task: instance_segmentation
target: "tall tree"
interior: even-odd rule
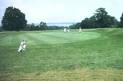
[[[123,12],[120,18],[120,26],[123,27]]]
[[[107,13],[108,14],[106,10],[104,9],[106,8],[98,8],[96,11],[95,15],[97,23],[99,26],[97,27],[108,27],[107,20],[107,15],[108,17]]]
[[[107,10],[106,12],[105,8],[99,8],[97,9],[95,14],[89,18],[84,18],[86,19],[82,20],[81,25],[82,28],[99,28],[112,27],[116,27],[118,23],[118,22],[115,18],[115,17],[108,15]]]
[[[48,29],[47,28],[47,24],[45,22],[41,21],[39,25],[39,29],[44,30]]]
[[[19,9],[12,7],[8,7],[8,9],[7,7],[3,17],[2,22],[2,28],[5,30],[13,30],[11,31],[16,30],[20,30],[24,29],[25,25],[26,27],[27,22],[25,18],[25,14],[20,11]]]

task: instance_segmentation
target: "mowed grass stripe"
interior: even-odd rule
[[[51,40],[53,39],[55,39],[48,36],[43,35],[42,33],[37,33],[39,34],[35,33],[29,33],[25,35],[29,36],[33,41],[34,39],[35,43],[40,44],[49,44],[51,43],[48,41],[56,42]]]
[[[41,33],[44,35],[45,35],[58,38],[63,39],[64,41],[68,40],[66,41],[70,43],[71,42],[84,41],[86,40],[98,38],[100,35],[99,33],[95,32],[77,32],[73,31],[75,32],[57,32],[53,33],[55,32],[45,33]]]
[[[56,33],[52,32],[45,32],[41,33],[37,33],[39,34],[35,33],[28,33],[27,35],[31,38],[39,41],[35,41],[39,44],[41,43],[52,44],[67,43],[71,43],[74,42],[87,40],[96,38],[100,36],[100,34],[95,32],[85,32],[81,33],[77,32],[79,33],[72,32],[68,33],[60,32],[54,32]]]
[[[99,37],[99,34],[98,33],[90,32],[77,33],[73,32],[70,33],[58,32],[53,33],[55,32],[51,32],[45,33],[46,32],[40,33],[41,32],[34,33],[28,32],[30,33],[22,32],[16,33],[18,32],[14,33],[16,34],[12,33],[9,33],[6,37],[5,34],[2,38],[1,36],[1,43],[2,41],[1,45],[14,45],[22,41],[22,40],[26,40],[27,41],[29,45],[34,44],[34,45],[41,44],[51,44],[66,43],[70,43],[80,41],[87,40]]]
[[[53,44],[60,43],[64,43],[66,41],[62,38],[53,36],[54,35],[45,35],[41,33],[37,34],[38,33],[31,34],[33,33],[29,33],[25,35],[31,39],[29,40],[34,40],[36,42],[34,43],[41,44]]]
[[[3,46],[16,46],[19,42],[18,37],[18,33],[9,33],[11,32],[7,33],[6,31],[5,36],[2,36],[0,42],[1,42],[0,45]],[[1,35],[0,34],[0,36],[1,36]]]
[[[39,41],[37,38],[33,38],[35,37],[28,35],[31,33],[23,33],[25,34],[20,34],[18,37],[18,38],[20,41],[25,40],[26,41],[28,46],[35,45],[39,44],[36,42]],[[37,37],[37,36],[36,35],[36,37]]]
[[[41,44],[39,43],[44,44],[52,44],[65,43],[70,41],[68,40],[67,40],[58,36],[54,36],[55,34],[55,33],[52,35],[50,35],[46,33],[42,33],[38,34],[27,34],[29,35],[35,39],[39,40],[37,42],[37,43]],[[72,40],[72,39],[71,38],[71,40]]]

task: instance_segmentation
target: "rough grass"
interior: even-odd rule
[[[68,33],[64,33],[64,32],[59,30],[57,31],[47,31],[17,32],[1,32],[0,35],[0,81],[53,81],[123,81],[123,50],[123,29],[118,29],[112,28],[114,29],[100,29],[88,30],[84,30],[81,33],[76,30],[72,30],[72,31]],[[17,53],[17,49],[21,40],[23,40],[24,38],[27,42],[28,47],[25,52],[21,53]]]
[[[123,79],[122,74],[123,74],[122,70],[116,70],[112,69],[114,70],[109,69],[111,70],[107,69],[108,70],[100,69],[92,70],[85,68],[87,69],[77,69],[73,70],[61,71],[49,71],[41,73],[42,72],[26,73],[6,73],[1,75],[1,80],[6,81],[4,80],[9,81],[122,81]]]

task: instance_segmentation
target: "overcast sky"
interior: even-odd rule
[[[123,0],[0,0],[0,22],[4,14],[5,10],[8,6],[13,6],[20,9],[22,12],[26,14],[26,18],[28,21],[28,23],[39,23],[40,21],[51,22],[79,22],[85,18],[88,17],[92,16],[95,12],[96,9],[101,7],[106,8],[106,11],[108,11],[108,14],[114,16],[119,20],[122,12],[123,12]]]

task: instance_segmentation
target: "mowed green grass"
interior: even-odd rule
[[[27,31],[29,32],[24,31],[20,32],[0,32],[0,81],[123,81],[123,29],[119,29],[113,28],[111,29],[86,29],[81,32],[78,32],[78,30],[71,30],[71,32],[63,32],[63,30],[47,31]],[[18,53],[17,50],[19,46],[20,43],[23,39],[27,41],[27,47],[26,51],[22,53]]]

